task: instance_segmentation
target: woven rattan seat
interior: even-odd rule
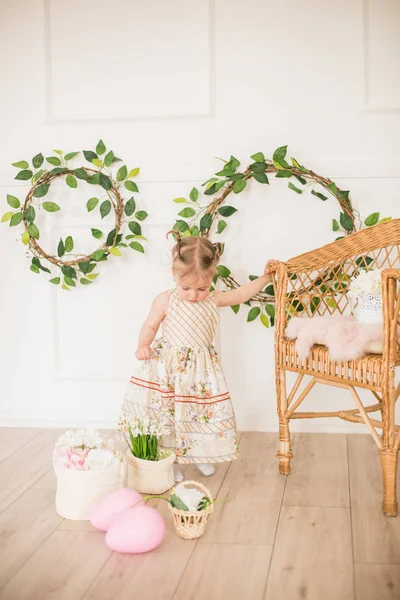
[[[312,375],[319,376],[336,381],[337,380],[356,386],[377,391],[381,391],[383,375],[383,363],[381,354],[370,354],[358,360],[345,362],[331,361],[328,350],[325,346],[317,345],[314,346],[307,360],[301,363],[296,353],[295,346],[295,342],[286,340],[281,344],[281,355],[277,358],[279,366],[287,370]]]

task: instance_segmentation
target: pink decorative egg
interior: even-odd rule
[[[166,526],[163,518],[157,510],[145,505],[140,504],[135,509],[127,510],[120,514],[113,522],[107,532],[105,540],[108,546],[114,551],[124,553],[143,553],[151,551],[160,545],[164,537]]]
[[[129,488],[120,488],[120,489],[113,491],[100,501],[92,510],[90,516],[90,523],[96,528],[103,531],[107,531],[114,520],[118,515],[134,505],[138,506],[141,504],[137,504],[142,498],[141,494],[134,490]]]

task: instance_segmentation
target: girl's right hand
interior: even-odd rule
[[[279,261],[275,259],[270,259],[272,260],[268,260],[264,270],[264,275],[271,274],[271,269],[273,269],[281,261]]]
[[[150,346],[143,346],[137,349],[135,354],[137,359],[140,360],[150,360],[151,358],[151,350]]]

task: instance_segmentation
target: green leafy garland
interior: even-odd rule
[[[148,241],[142,235],[141,222],[147,218],[147,212],[137,209],[136,199],[133,195],[125,201],[121,192],[139,193],[139,188],[133,180],[139,173],[140,169],[136,167],[128,172],[126,164],[119,167],[114,178],[112,168],[122,160],[115,156],[112,150],[108,150],[101,139],[96,146],[96,151],[84,150],[82,154],[91,167],[83,166],[74,169],[69,163],[81,152],[72,152],[65,154],[60,150],[54,150],[56,156],[43,157],[41,153],[34,156],[31,162],[32,166],[24,160],[12,164],[20,170],[14,179],[24,181],[30,180],[31,187],[23,203],[14,195],[7,195],[7,201],[12,210],[3,215],[1,221],[8,222],[11,227],[23,224],[24,229],[21,236],[22,243],[27,246],[32,257],[30,268],[33,273],[51,273],[50,269],[42,264],[47,262],[49,266],[58,268],[58,274],[49,280],[52,284],[59,285],[66,291],[76,287],[78,282],[84,285],[91,284],[100,274],[94,272],[101,262],[106,261],[110,256],[121,256],[120,248],[129,247],[133,250],[144,253],[144,248],[140,241]],[[108,232],[103,243],[88,255],[73,253],[75,243],[72,237],[60,238],[56,253],[49,253],[39,246],[40,232],[36,222],[36,210],[43,210],[52,213],[62,210],[60,206],[52,201],[42,200],[48,193],[53,180],[63,178],[67,186],[73,189],[78,188],[78,180],[91,185],[99,185],[102,189],[102,197],[91,197],[86,204],[87,211],[91,212],[98,207],[102,219],[112,211],[116,214],[114,228]],[[93,238],[100,240],[105,237],[102,230],[91,229]],[[126,235],[125,224],[130,231]],[[46,163],[54,167],[49,169]]]
[[[239,171],[240,161],[232,155],[229,161],[220,158],[224,164],[223,168],[201,185],[204,189],[203,203],[199,199],[199,190],[193,186],[188,198],[175,198],[173,202],[187,205],[178,213],[179,217],[172,228],[178,230],[184,237],[189,235],[209,237],[212,229],[221,235],[228,225],[226,219],[235,214],[238,209],[224,203],[230,194],[239,195],[252,179],[263,185],[269,184],[269,175],[275,174],[275,178],[288,179],[288,187],[298,195],[308,191],[321,201],[325,201],[332,195],[338,203],[341,211],[338,219],[332,219],[332,231],[341,233],[337,240],[365,226],[369,227],[379,222],[381,213],[375,212],[368,216],[363,223],[357,210],[353,207],[349,196],[351,192],[342,190],[330,179],[319,175],[302,165],[295,158],[290,158],[291,164],[286,161],[287,146],[281,146],[274,151],[272,160],[266,158],[261,151],[251,156],[252,162],[243,172]],[[269,327],[274,325],[275,314],[273,285],[268,285],[264,290],[245,303],[250,307],[247,317],[248,322],[260,319],[264,326]],[[233,277],[229,268],[219,264],[214,284],[218,278],[230,289],[236,289],[240,285]],[[238,313],[240,305],[232,306],[233,312]],[[249,274],[249,279],[253,280],[257,277]],[[380,221],[391,220],[390,216]]]

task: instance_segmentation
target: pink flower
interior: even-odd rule
[[[62,466],[68,469],[81,470],[85,470],[85,464],[87,456],[91,448],[83,448],[85,449],[77,448],[64,448],[60,453],[57,458],[57,462]]]

